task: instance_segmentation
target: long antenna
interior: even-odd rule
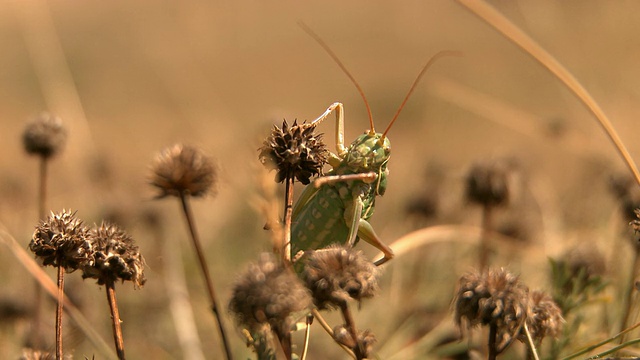
[[[385,137],[392,126],[397,119],[402,109],[403,109],[409,98],[415,89],[421,78],[426,72],[429,67],[439,59],[445,56],[462,56],[462,52],[452,51],[441,51],[436,54],[432,57],[429,60],[424,66],[416,78],[409,90],[403,101],[397,110],[394,116],[387,127],[382,136],[380,141],[384,141]]]
[[[371,110],[368,102],[362,89],[358,83],[338,57],[320,36],[315,33],[312,29],[307,26],[304,22],[301,21],[297,24],[320,45],[329,55],[337,64],[340,68],[348,77],[355,86],[364,101],[368,114],[370,125],[370,134],[374,134],[375,130]]]

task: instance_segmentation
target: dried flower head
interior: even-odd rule
[[[571,287],[566,289],[569,293],[573,291],[574,284],[582,284],[582,287],[594,279],[602,277],[606,271],[606,265],[605,260],[601,252],[596,248],[591,245],[587,246],[580,246],[569,249],[560,260],[556,261],[557,265],[565,268],[568,273],[567,276],[571,281]]]
[[[459,287],[454,300],[455,312],[454,316],[459,328],[464,320],[468,321],[469,326],[490,325],[497,327],[497,335],[498,349],[506,348],[518,333],[531,312],[529,299],[528,288],[520,282],[518,277],[501,268],[500,270],[491,269],[487,272],[471,272],[462,276],[459,281]]]
[[[530,301],[532,313],[527,319],[527,325],[533,340],[538,342],[547,336],[555,337],[559,334],[564,322],[561,310],[552,297],[543,291],[535,290],[530,293]],[[526,343],[526,336],[522,331],[519,339]]]
[[[31,241],[28,248],[41,260],[44,266],[64,267],[67,272],[72,272],[80,268],[90,262],[93,250],[91,244],[87,239],[88,229],[84,226],[82,221],[76,217],[75,212],[63,210],[61,213],[51,213],[46,220],[41,221],[35,230]]]
[[[315,124],[311,124],[303,123],[299,125],[295,121],[290,128],[285,119],[281,128],[275,125],[270,136],[264,141],[263,145],[260,149],[259,159],[261,163],[270,168],[277,170],[276,179],[277,182],[282,182],[286,179],[287,175],[293,176],[299,181],[304,184],[308,184],[312,176],[322,175],[322,170],[328,159],[328,152],[320,134],[314,134],[315,128]]]
[[[210,192],[216,179],[216,172],[212,161],[197,148],[191,146],[179,144],[163,149],[156,158],[152,166],[152,175],[150,183],[160,190],[160,194],[156,197],[161,198],[168,196],[179,196],[182,194],[188,194],[195,197],[203,196]]]
[[[66,130],[60,118],[46,113],[42,113],[37,117],[26,125],[23,134],[23,144],[27,153],[34,154],[47,158],[52,156],[61,150],[65,143],[67,135]]]
[[[378,284],[379,269],[359,251],[338,245],[333,245],[328,248],[312,252],[306,261],[302,275],[303,279],[307,286],[311,290],[315,305],[320,309],[339,307],[345,304],[350,298],[358,301],[375,296],[379,289]]]
[[[377,341],[376,337],[370,330],[366,330],[358,332],[357,336],[358,338],[356,343],[351,334],[344,325],[339,325],[334,328],[334,332],[333,336],[335,341],[351,349],[353,349],[359,346],[362,352],[363,358],[371,358],[373,351],[373,347]]]
[[[238,322],[253,332],[257,332],[263,325],[269,325],[273,331],[279,334],[289,333],[295,320],[291,317],[294,313],[305,310],[311,306],[311,299],[307,290],[295,274],[281,265],[272,254],[262,253],[258,262],[250,264],[248,269],[236,282],[229,305],[230,310],[236,314]]]
[[[477,163],[472,166],[469,171],[466,178],[466,196],[469,201],[487,206],[497,206],[504,205],[509,201],[510,193],[509,184],[510,168],[510,164],[505,161],[494,161],[483,163]]]
[[[112,283],[118,280],[125,281],[132,281],[135,287],[140,287],[145,284],[144,269],[144,258],[140,255],[138,247],[127,233],[114,224],[103,222],[100,227],[92,229],[89,233],[89,239],[93,247],[93,254],[91,263],[83,267],[83,278],[92,278],[97,279],[98,284]]]

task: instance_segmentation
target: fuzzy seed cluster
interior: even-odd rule
[[[43,113],[27,124],[23,133],[23,143],[26,153],[37,155],[47,158],[51,157],[62,149],[66,141],[67,136],[67,132],[60,118],[47,113]]]
[[[507,163],[500,161],[493,161],[495,162],[481,163],[474,164],[470,169],[466,178],[466,198],[471,202],[487,206],[496,206],[505,205],[509,200],[510,196],[509,181],[510,171]]]
[[[548,336],[555,337],[559,334],[564,322],[562,315],[562,312],[551,296],[544,292],[539,290],[535,290],[530,293],[532,315],[527,320],[527,325],[533,339],[538,341]],[[522,341],[526,341],[523,334],[519,337]]]
[[[359,331],[357,335],[358,339],[354,341],[353,337],[344,325],[338,325],[333,329],[334,331],[333,337],[335,341],[351,349],[358,347],[362,352],[363,358],[370,358],[373,353],[373,348],[377,340],[375,334],[369,330]]]
[[[293,176],[299,181],[304,184],[309,184],[311,176],[322,175],[323,166],[327,163],[329,153],[322,139],[321,134],[314,134],[315,128],[314,124],[303,123],[299,125],[295,121],[290,128],[285,119],[281,128],[275,125],[269,137],[264,142],[260,150],[259,158],[260,162],[269,168],[277,170],[276,177],[276,182],[283,182],[289,176]]]
[[[350,248],[337,245],[325,249],[317,250],[310,254],[304,267],[302,277],[307,286],[311,291],[315,305],[320,309],[334,308],[343,306],[350,298],[358,301],[375,296],[379,290],[378,279],[380,273],[379,269],[360,252]]]
[[[271,329],[280,334],[288,333],[294,323],[293,314],[311,307],[311,299],[308,291],[292,271],[283,267],[272,254],[262,253],[258,262],[250,264],[248,268],[235,284],[229,306],[230,310],[237,316],[238,322],[254,332],[259,330],[263,325],[269,325]]]
[[[154,161],[152,167],[152,175],[149,182],[161,192],[156,197],[161,198],[168,196],[179,196],[186,194],[196,197],[203,196],[211,192],[216,178],[216,171],[212,161],[199,149],[195,147],[181,144],[176,144],[161,151]]]
[[[108,282],[116,282],[117,280],[133,282],[135,287],[140,287],[145,284],[145,279],[143,271],[144,267],[144,260],[139,252],[139,248],[128,234],[116,225],[103,222],[100,227],[92,229],[89,234],[93,248],[93,255],[91,265],[83,267],[83,278],[92,278],[97,279],[97,283],[102,285]]]
[[[61,213],[51,213],[46,220],[41,221],[35,230],[30,243],[29,248],[42,263],[45,266],[63,267],[68,272],[72,272],[79,269],[90,261],[93,254],[93,247],[88,238],[89,231],[82,221],[76,217],[75,212],[68,210],[63,210]]]

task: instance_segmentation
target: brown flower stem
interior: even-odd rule
[[[292,216],[293,202],[294,178],[291,172],[288,173],[285,182],[286,186],[285,193],[284,225],[284,250],[283,259],[285,264],[291,264],[291,232]]]
[[[279,340],[286,359],[287,360],[291,360],[292,358],[292,353],[291,336],[290,332],[285,332],[287,333],[281,334],[278,330],[277,335]]]
[[[31,346],[38,350],[42,346],[41,331],[41,323],[42,313],[41,309],[44,297],[42,288],[36,280],[35,283],[35,298],[32,334],[31,333],[32,342]],[[38,210],[38,220],[44,219],[46,210],[47,176],[47,167],[48,161],[47,157],[42,156],[40,157],[39,172],[39,179]]]
[[[319,321],[318,322],[325,331],[328,334],[333,338],[334,338],[334,334],[333,330],[317,309],[313,309],[312,314],[315,320]],[[352,359],[356,359],[356,357],[352,350],[343,344],[339,343],[338,344]]]
[[[353,350],[357,360],[365,359],[364,353],[360,346],[360,342],[358,341],[357,330],[356,326],[349,308],[347,303],[345,301],[341,306],[341,310],[345,321],[345,325],[356,345],[354,346]]]
[[[631,309],[633,305],[633,298],[635,286],[634,285],[634,281],[640,267],[640,247],[635,246],[635,248],[633,264],[630,271],[629,279],[627,283],[627,287],[625,291],[624,301],[625,301],[623,308],[624,310],[622,314],[620,326],[620,330],[625,329],[627,326],[631,312]],[[624,342],[626,337],[624,335],[620,337],[619,342],[621,344]]]
[[[481,242],[479,252],[479,267],[481,272],[485,271],[488,266],[490,250],[490,241],[489,237],[492,230],[492,205],[484,205],[482,209],[482,229]]]
[[[306,360],[306,359],[310,337],[311,325],[313,323],[314,317],[312,314],[308,314],[306,318],[306,325],[304,341],[303,347],[301,353],[300,360]]]
[[[491,323],[490,327],[488,343],[488,360],[494,360],[496,359],[498,354],[496,342],[497,334],[497,325]]]
[[[186,194],[181,191],[180,196],[181,202],[185,216],[191,236],[192,242],[194,246],[204,278],[205,283],[211,303],[212,310],[217,321],[218,326],[223,345],[224,350],[227,360],[231,360],[232,358],[231,351],[224,328],[221,316],[217,302],[212,279],[209,272],[207,263],[195,228],[195,224],[193,218]]]
[[[121,322],[118,308],[117,303],[115,289],[115,285],[113,281],[107,281],[105,285],[106,285],[106,294],[110,309],[112,321],[113,333],[116,350],[119,359],[124,360],[125,358],[123,335],[121,326]]]
[[[56,360],[60,360],[63,358],[62,339],[62,320],[64,297],[64,267],[60,266],[58,268],[57,280],[58,286],[57,306],[56,311]]]

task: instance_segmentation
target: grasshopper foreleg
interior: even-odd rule
[[[314,181],[314,185],[317,189],[323,185],[338,182],[355,181],[357,180],[366,183],[373,183],[378,176],[376,172],[368,172],[364,173],[355,174],[339,175],[332,175],[324,176],[319,178]]]

